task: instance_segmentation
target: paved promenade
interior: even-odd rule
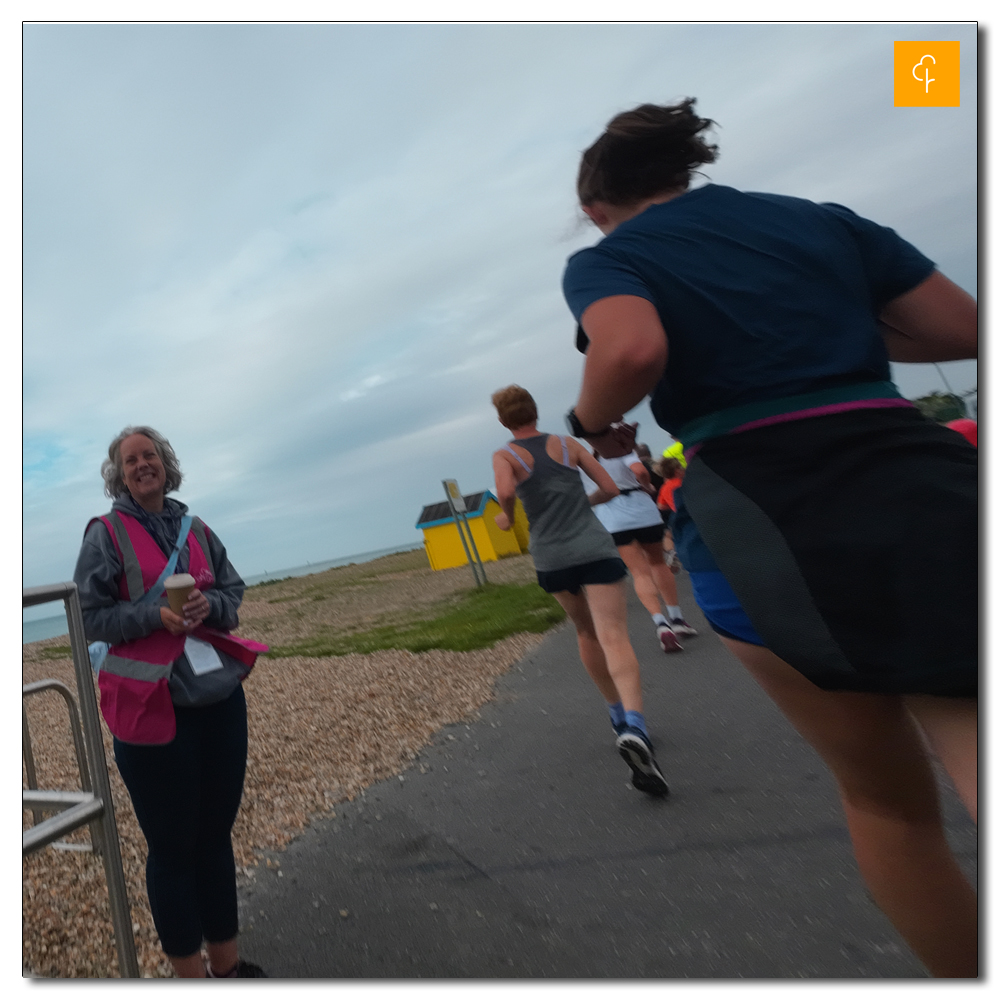
[[[280,869],[259,868],[255,884],[241,891],[242,953],[277,977],[370,978],[791,978],[922,977],[926,974],[867,895],[856,871],[832,780],[820,762],[708,630],[681,575],[681,598],[689,620],[703,631],[678,656],[661,653],[647,615],[631,595],[631,635],[643,669],[647,721],[673,794],[658,801],[633,790],[600,698],[581,668],[571,626],[560,627],[499,682],[497,698],[484,707],[478,720],[445,729],[402,776],[380,783],[313,826],[275,858]],[[970,878],[975,876],[977,833],[955,797],[944,800],[950,835]]]

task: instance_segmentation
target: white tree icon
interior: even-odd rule
[[[932,55],[928,54],[921,57],[920,61],[912,67],[912,74],[919,82],[925,82],[925,94],[929,92],[929,82],[935,82],[935,79],[929,76],[930,71],[930,67],[924,65],[926,60],[930,60],[931,63],[937,63]],[[923,76],[918,75],[919,69],[923,69]]]

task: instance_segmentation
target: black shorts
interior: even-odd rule
[[[661,523],[640,528],[635,528],[611,533],[616,546],[622,546],[630,544],[634,540],[642,544],[653,544],[662,542],[665,526],[661,520]]]
[[[823,689],[898,694],[922,694],[976,697],[978,673],[978,469],[976,448],[922,416],[915,408],[864,409],[781,423],[711,439],[690,459],[675,523],[680,553],[701,606],[716,630],[754,643],[744,627],[750,625],[763,644]],[[712,574],[724,577],[732,592],[726,600]],[[688,513],[697,531],[689,531]]]
[[[568,591],[574,595],[579,593],[581,586],[592,584],[608,584],[617,582],[625,577],[627,572],[624,562],[618,557],[604,559],[551,571],[536,571],[538,582],[542,589],[549,593]]]

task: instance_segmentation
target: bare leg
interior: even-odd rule
[[[585,586],[584,590],[595,630],[606,659],[607,667],[626,711],[642,712],[642,700],[639,664],[628,635],[627,626],[627,613],[624,581],[611,584],[593,584]]]
[[[238,954],[237,939],[234,938],[224,942],[208,942],[206,947],[213,973],[221,976],[231,971],[238,962]]]
[[[622,700],[614,681],[609,673],[605,655],[598,638],[585,595],[582,591],[574,594],[568,591],[561,591],[553,594],[572,621],[576,630],[580,657],[587,672],[608,704],[612,705]]]
[[[977,823],[978,779],[978,704],[976,699],[939,697],[924,695],[911,695],[903,700],[925,734],[934,753],[944,766],[973,821]]]
[[[618,551],[631,575],[635,591],[639,599],[650,615],[661,614],[663,610],[660,601],[660,595],[656,584],[650,571],[649,563],[643,554],[638,542],[633,541],[627,545],[618,546]],[[676,597],[676,587],[674,591]]]
[[[178,978],[205,978],[207,974],[201,952],[197,951],[191,955],[182,957],[167,956]]]
[[[679,604],[677,588],[673,573],[666,567],[662,543],[640,544],[640,548],[647,562],[652,579],[664,603],[669,606],[675,606]]]
[[[977,897],[959,868],[944,837],[933,770],[918,731],[902,697],[851,692],[822,691],[766,648],[723,638],[724,644],[733,652],[801,734],[818,751],[837,779],[858,866],[875,900],[935,977],[976,977],[978,973]]]

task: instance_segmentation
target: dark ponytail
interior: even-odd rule
[[[628,205],[669,190],[687,188],[693,169],[716,160],[717,146],[708,144],[700,137],[701,133],[715,124],[712,120],[701,118],[694,113],[695,98],[688,98],[675,105],[662,106],[645,104],[616,116],[610,121],[604,133],[582,156],[577,183],[579,200],[584,206],[599,200],[614,205]]]

